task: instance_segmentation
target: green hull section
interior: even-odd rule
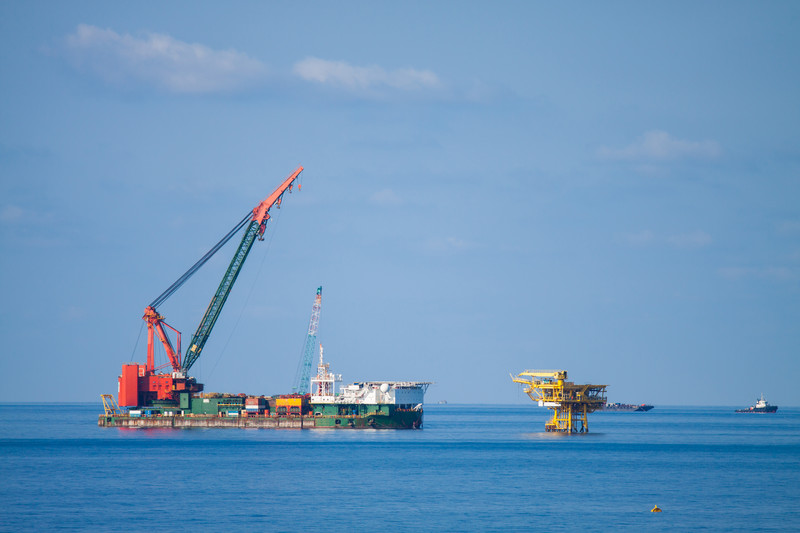
[[[370,428],[403,429],[417,429],[422,427],[422,410],[402,409],[395,405],[389,404],[311,404],[313,413],[317,420],[317,427]]]
[[[406,411],[402,412],[396,412],[390,415],[374,414],[363,416],[358,415],[344,416],[321,415],[315,417],[316,423],[315,427],[322,428],[367,429],[420,429],[422,426],[422,411]]]
[[[178,414],[148,410],[138,415],[99,415],[98,425],[102,427],[137,428],[238,428],[285,429],[422,429],[423,410],[410,410],[396,409],[393,405],[372,406],[358,406],[327,405],[314,407],[314,413],[304,416],[240,416],[234,411],[216,413]]]

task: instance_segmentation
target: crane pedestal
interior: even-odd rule
[[[548,407],[554,411],[553,418],[545,424],[545,432],[582,433],[589,431],[588,420],[588,414],[602,407],[606,401],[606,385],[584,384],[576,384],[567,380],[567,370],[527,370],[515,376],[511,375],[512,381],[525,385],[524,392],[540,406]]]

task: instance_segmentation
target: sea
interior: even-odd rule
[[[465,531],[800,531],[800,409],[780,407],[775,414],[736,414],[733,407],[656,407],[648,412],[598,412],[589,416],[590,433],[570,435],[543,432],[549,410],[532,405],[426,405],[422,430],[117,429],[97,427],[101,404],[0,404],[0,531],[306,531],[310,532]]]

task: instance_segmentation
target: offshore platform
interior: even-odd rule
[[[513,382],[525,385],[524,392],[540,406],[547,407],[554,411],[553,418],[545,424],[545,431],[550,432],[575,433],[584,433],[589,431],[588,420],[588,414],[602,408],[606,401],[606,385],[586,384],[576,384],[567,380],[567,370],[525,370],[516,376],[510,375]]]

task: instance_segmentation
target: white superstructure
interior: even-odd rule
[[[424,401],[424,395],[431,382],[393,381],[378,381],[356,382],[341,388],[337,395],[336,390],[336,383],[341,381],[341,375],[337,375],[330,372],[330,364],[323,361],[323,349],[320,344],[320,357],[317,376],[310,379],[311,404],[366,404],[370,405],[385,404],[397,405],[405,409],[421,408]]]
[[[329,363],[325,363],[323,359],[323,347],[320,343],[320,355],[317,376],[310,379],[311,403],[333,403],[336,396],[336,383],[341,381],[341,375],[336,375],[330,372]]]
[[[424,394],[431,382],[393,381],[370,381],[368,382],[356,382],[341,388],[340,393],[332,403],[361,404],[392,404],[408,408],[414,408],[420,406],[424,403]]]

